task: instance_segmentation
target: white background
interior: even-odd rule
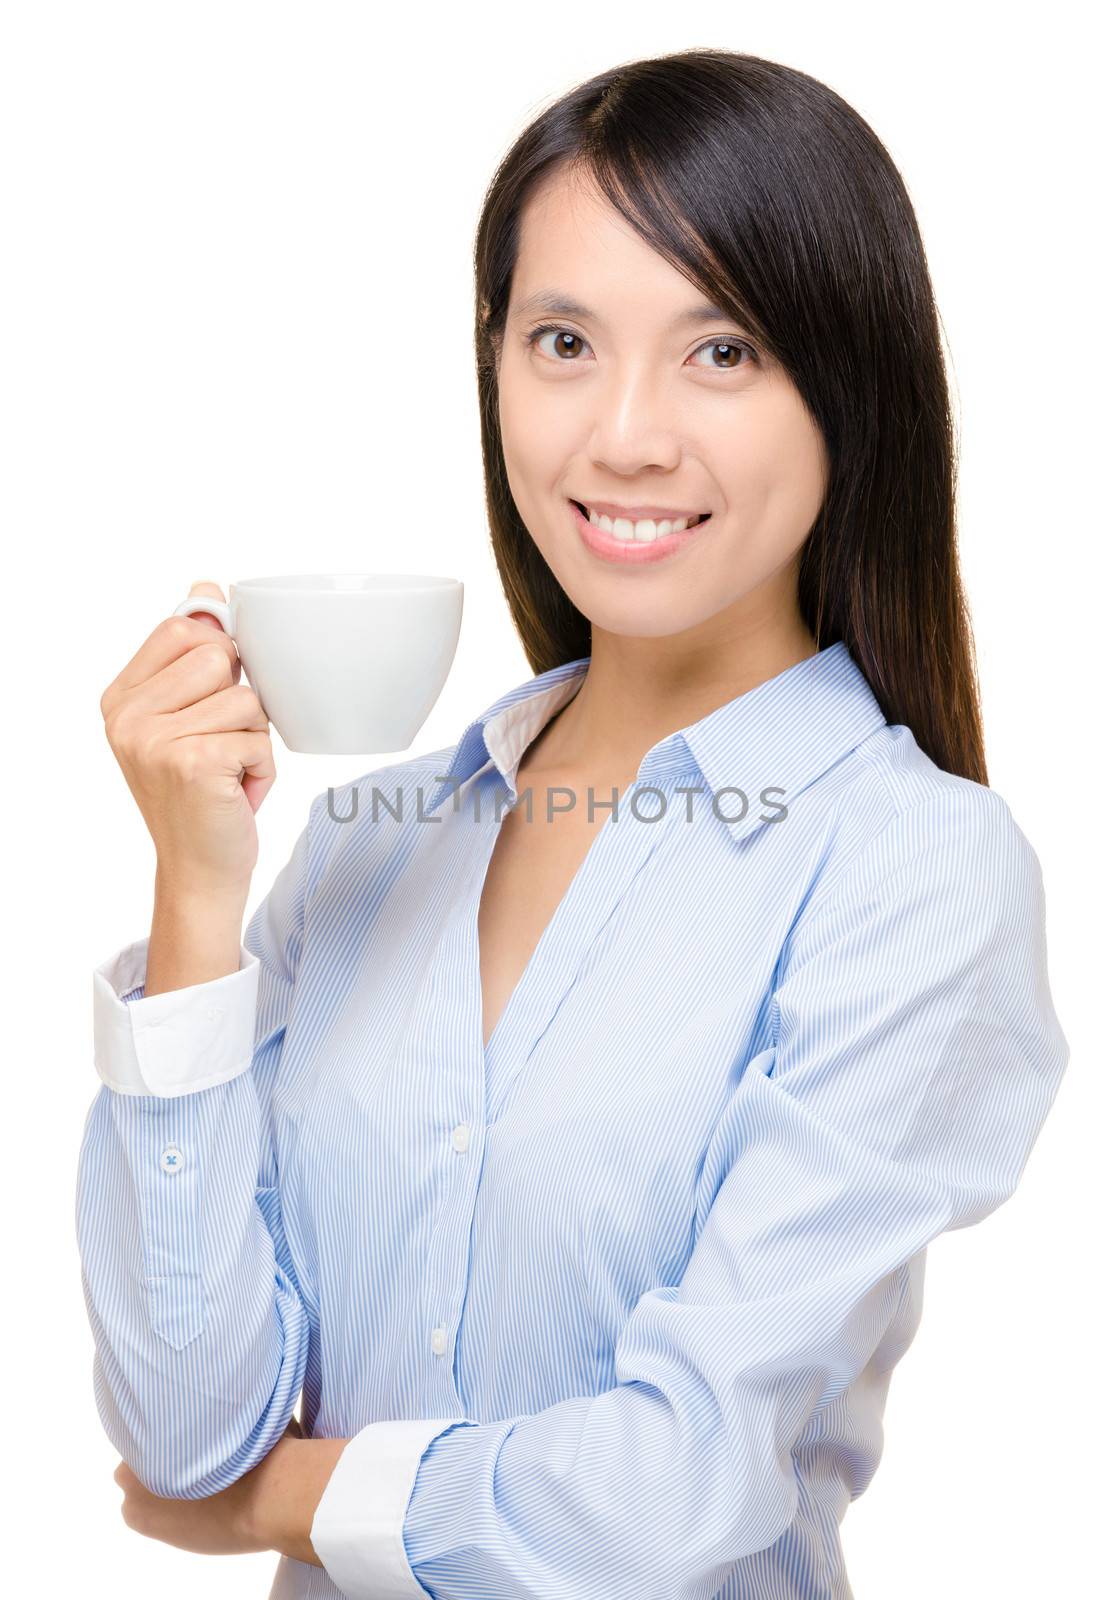
[[[472,352],[472,240],[485,184],[524,123],[573,84],[619,61],[706,44],[767,56],[823,78],[871,123],[903,173],[920,219],[947,338],[962,437],[961,551],[980,657],[990,776],[1043,862],[1054,1000],[1074,1057],[1015,1197],[983,1223],[931,1245],[923,1325],[892,1380],[883,1464],[842,1529],[856,1600],[1083,1595],[1099,1577],[1104,1329],[1092,1304],[1102,1271],[1103,1053],[1098,1023],[1100,858],[1102,505],[1096,450],[1102,436],[1101,140],[1090,13],[1076,7],[677,4],[427,7],[338,4],[32,4],[0,8],[0,514],[7,539],[3,640],[9,736],[4,828],[9,882],[4,1191],[8,1488],[4,1588],[13,1595],[163,1592],[265,1597],[277,1556],[205,1558],[139,1537],[121,1522],[116,1453],[98,1423],[73,1218],[77,1147],[98,1082],[91,1055],[91,968],[149,928],[154,849],[102,733],[99,694],[192,583],[288,571],[412,570],[457,575],[467,591],[455,669],[410,754],[449,745],[484,704],[530,674],[500,591],[485,526]],[[273,732],[280,778],[259,812],[261,851],[248,916],[285,860],[313,795],[371,769],[375,758],[289,755]]]

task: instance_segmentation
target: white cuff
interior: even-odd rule
[[[148,937],[128,945],[93,970],[94,1061],[100,1078],[118,1094],[175,1097],[224,1083],[250,1068],[253,1058],[260,963],[256,955],[240,944],[240,970],[209,981],[124,1002],[122,996],[145,982]]]
[[[331,1579],[349,1600],[425,1600],[428,1591],[413,1575],[401,1533],[421,1457],[435,1436],[464,1419],[391,1420],[369,1424],[350,1439],[339,1458],[316,1509],[310,1532],[311,1544]]]

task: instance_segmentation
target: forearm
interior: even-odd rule
[[[171,1099],[115,1096],[106,1088],[91,1109],[80,1154],[77,1225],[88,1312],[97,1351],[96,1390],[101,1420],[116,1449],[155,1493],[195,1499],[217,1492],[260,1460],[280,1435],[303,1384],[310,1332],[295,1286],[276,1261],[274,1240],[257,1213],[258,1108],[252,1078],[246,1074],[203,1093]],[[161,1154],[176,1149],[182,1170],[174,1174],[162,1167]],[[199,1173],[209,1225],[201,1228]]]
[[[285,1428],[303,1386],[311,1329],[284,1229],[270,1105],[295,984],[295,960],[303,930],[308,833],[306,829],[253,919],[240,948],[241,888],[202,906],[159,871],[152,936],[121,949],[94,971],[95,1062],[105,1086],[87,1117],[78,1164],[77,1227],[88,1313],[98,1352],[94,1379],[101,1420],[116,1449],[149,1490],[160,1497],[199,1501],[224,1491],[267,1456]]]
[[[240,889],[229,890],[225,896],[197,898],[184,888],[167,881],[160,869],[155,878],[154,907],[147,955],[145,996],[197,985],[238,971],[241,933],[246,897]]]
[[[327,1439],[303,1439],[289,1436],[265,1460],[256,1471],[248,1513],[249,1521],[248,1538],[258,1546],[311,1565],[323,1566],[311,1545],[310,1532],[320,1499],[347,1442],[347,1438]]]

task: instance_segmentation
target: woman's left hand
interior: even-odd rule
[[[125,1493],[121,1513],[126,1526],[145,1536],[194,1552],[215,1555],[262,1552],[274,1547],[263,1538],[264,1519],[258,1512],[266,1481],[281,1464],[280,1457],[302,1436],[298,1421],[293,1417],[285,1434],[261,1462],[226,1489],[204,1499],[190,1500],[157,1497],[148,1490],[122,1460],[112,1476]]]

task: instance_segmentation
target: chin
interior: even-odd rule
[[[717,613],[722,607],[708,603],[701,607],[667,606],[655,596],[648,605],[629,596],[614,604],[609,596],[601,596],[579,590],[574,594],[566,586],[566,591],[579,611],[588,619],[593,628],[615,636],[634,638],[665,638],[687,632]]]

